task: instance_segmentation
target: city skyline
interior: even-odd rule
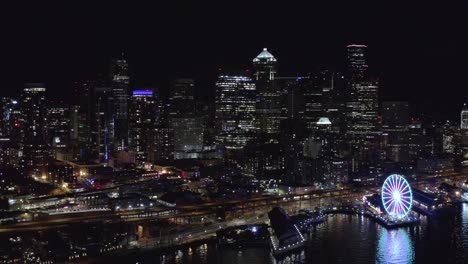
[[[335,263],[465,263],[468,258],[468,85],[468,53],[463,21],[468,3],[384,4],[367,1],[336,3],[242,3],[238,1],[220,3],[110,4],[78,5],[39,3],[22,7],[8,2],[5,15],[0,15],[2,88],[0,92],[0,262],[17,263],[147,263]]]
[[[279,59],[279,74],[286,75],[304,74],[318,67],[343,70],[344,46],[354,43],[363,43],[369,46],[369,60],[375,74],[381,76],[381,91],[383,100],[397,100],[410,101],[417,111],[440,114],[444,118],[457,112],[458,105],[462,105],[466,99],[459,89],[466,84],[462,77],[466,69],[466,39],[457,33],[463,23],[460,16],[434,15],[463,10],[463,4],[447,4],[443,6],[409,4],[402,8],[395,4],[379,6],[366,3],[333,5],[329,4],[304,5],[300,8],[286,8],[286,18],[280,21],[273,20],[271,26],[263,26],[269,14],[278,14],[281,6],[256,4],[247,6],[240,3],[227,10],[215,8],[212,12],[204,5],[176,4],[161,8],[157,15],[151,15],[150,11],[138,6],[131,7],[127,10],[118,6],[90,8],[79,6],[58,13],[39,6],[35,12],[25,10],[15,30],[5,28],[7,42],[3,43],[6,53],[1,67],[3,72],[11,72],[5,79],[4,95],[12,96],[26,82],[45,82],[54,96],[67,98],[69,88],[74,81],[82,79],[94,79],[98,74],[107,75],[109,60],[124,50],[129,58],[132,88],[157,87],[167,93],[170,80],[179,77],[195,78],[201,84],[202,90],[196,92],[203,98],[213,99],[218,68],[251,68],[250,61],[265,46]],[[21,11],[13,6],[10,13],[4,18],[16,21],[12,16]],[[242,38],[230,38],[228,32],[244,34]],[[426,103],[436,99],[441,100],[441,105],[433,106]],[[237,20],[239,14],[245,14],[245,19]],[[170,23],[172,27],[162,27],[165,21]],[[414,19],[413,13],[421,14],[418,19]],[[87,20],[83,19],[82,14],[87,14]],[[53,21],[61,21],[59,26]]]

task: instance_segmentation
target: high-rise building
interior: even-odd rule
[[[195,91],[195,81],[192,79],[185,78],[187,79],[177,79],[172,82],[169,99],[169,112],[170,128],[172,129],[174,138],[174,159],[198,158],[203,149],[204,122],[201,110],[196,111],[196,103],[194,95]]]
[[[468,129],[468,107],[466,103],[465,103],[461,112],[460,119],[460,128],[463,129]]]
[[[55,149],[63,149],[67,147],[69,142],[70,136],[70,107],[59,101],[49,103],[47,111],[47,117],[48,123],[47,127],[48,131],[47,135],[48,137],[47,143]]]
[[[322,90],[323,95],[322,104],[322,113],[323,117],[327,117],[331,123],[331,130],[337,132],[341,132],[345,131],[346,126],[345,121],[345,78],[343,74],[337,73],[329,72],[324,75],[325,82],[323,83]]]
[[[161,99],[157,103],[158,112],[159,114],[153,134],[154,136],[149,153],[149,161],[154,163],[161,164],[169,164],[173,162],[174,158],[174,132],[172,126],[170,125],[169,112],[170,106],[168,103],[164,103]]]
[[[130,149],[136,152],[136,161],[148,161],[148,154],[151,150],[150,146],[154,136],[154,132],[157,116],[157,101],[153,90],[133,90],[129,114],[130,116]]]
[[[279,126],[281,118],[281,100],[280,102],[281,91],[276,83],[275,78],[277,71],[277,60],[265,47],[261,53],[253,59],[253,64],[255,71],[254,76],[257,92],[256,119],[258,130],[262,138],[264,137],[268,140],[277,140],[279,130]]]
[[[378,81],[362,81],[351,84],[351,89],[347,104],[347,133],[352,135],[361,134],[368,134],[378,132],[379,128],[379,102],[378,97],[379,85]]]
[[[194,98],[195,82],[193,79],[189,79],[178,79],[174,80],[171,84],[169,99],[169,117],[182,117],[193,116],[195,111],[195,100]]]
[[[92,127],[93,127],[92,135],[93,139],[93,152],[95,157],[101,162],[107,162],[109,159],[109,155],[112,149],[113,131],[113,106],[112,89],[109,87],[97,87],[94,89],[93,100],[93,106],[94,112],[93,123]]]
[[[95,110],[93,106],[93,93],[96,83],[92,80],[80,80],[74,82],[74,102],[70,109],[71,138],[72,148],[74,151],[74,157],[79,160],[87,160],[92,158],[92,133],[94,132],[93,123],[93,117]]]
[[[352,44],[347,46],[347,77],[355,81],[364,79],[367,75],[367,71],[368,67],[366,57],[366,52],[367,46],[365,45]]]
[[[128,111],[129,89],[130,78],[128,72],[128,64],[122,52],[122,57],[113,59],[111,63],[110,73],[113,102],[113,106],[114,138],[114,149],[119,151],[124,150],[128,147]]]
[[[18,137],[19,133],[14,131],[17,131],[19,126],[20,113],[19,104],[17,100],[7,97],[2,97],[0,100],[0,138],[14,140]]]
[[[20,137],[20,122],[21,118],[20,113],[19,103],[17,100],[7,97],[2,97],[0,100],[0,167],[18,166],[18,160]]]
[[[200,154],[203,149],[204,121],[202,117],[182,117],[178,118],[171,118],[171,126],[173,130],[174,136],[174,159],[182,159],[199,158]]]
[[[216,139],[217,143],[224,146],[228,149],[241,149],[246,145],[249,140],[253,139],[255,132],[256,91],[256,87],[251,77],[244,75],[227,75],[221,74],[216,83],[215,118],[217,123],[218,133]]]
[[[409,108],[409,102],[393,101],[382,102],[382,132],[385,137],[386,135],[385,153],[386,159],[395,162],[408,162],[408,142]]]
[[[366,45],[359,45],[353,44],[347,46],[347,67],[346,86],[347,92],[346,113],[346,136],[350,146],[351,160],[351,174],[354,182],[365,184],[375,184],[379,183],[381,175],[381,166],[382,154],[381,143],[382,139],[379,115],[379,82],[367,75]]]
[[[44,84],[36,83],[28,83],[23,90],[21,96],[21,135],[22,139],[21,145],[22,155],[20,163],[23,175],[34,176],[40,176],[45,170],[47,166],[49,157],[48,148],[46,143],[47,135],[47,122],[46,91]]]

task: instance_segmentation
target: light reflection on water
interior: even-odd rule
[[[379,239],[377,249],[376,259],[376,263],[400,264],[401,263],[414,263],[414,247],[407,230],[402,228],[400,229],[389,230],[382,228],[379,234]]]
[[[354,215],[339,215],[329,216],[326,222],[315,227],[308,235],[308,241],[304,250],[286,257],[280,260],[276,260],[267,249],[257,248],[222,250],[218,250],[214,244],[204,244],[171,252],[163,255],[154,252],[150,255],[140,255],[128,259],[125,263],[154,263],[177,264],[187,263],[192,264],[218,263],[235,264],[270,264],[309,263],[387,263],[391,264],[410,263],[468,263],[468,204],[463,204],[458,215],[431,219],[423,218],[420,226],[412,228],[405,228],[388,230],[368,218]]]

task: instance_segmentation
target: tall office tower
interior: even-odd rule
[[[22,91],[21,98],[21,130],[22,143],[21,144],[22,156],[20,161],[22,174],[26,176],[39,176],[44,173],[47,166],[49,157],[48,148],[46,143],[47,135],[47,124],[46,89],[44,84],[36,83],[28,83]]]
[[[304,155],[304,146],[308,133],[305,121],[297,118],[290,117],[281,121],[280,129],[281,131],[279,140],[284,158],[283,173],[283,179],[290,184],[311,184],[313,181],[312,177],[313,173],[313,168],[312,163],[313,161]]]
[[[268,141],[277,141],[276,139],[278,135],[281,116],[281,100],[280,102],[281,91],[276,83],[275,78],[277,71],[277,60],[265,47],[262,52],[257,57],[253,59],[253,64],[255,71],[254,77],[257,90],[256,119],[258,131],[261,137],[266,139]]]
[[[217,143],[229,149],[238,150],[243,148],[249,140],[253,139],[255,132],[256,90],[256,86],[251,77],[243,75],[225,75],[221,74],[218,78],[216,85],[215,112],[215,118],[217,123],[218,133],[216,139]]]
[[[169,118],[170,126],[173,132],[174,139],[174,159],[198,158],[203,149],[204,120],[201,116],[201,111],[196,111],[196,104],[194,96],[195,84],[194,79],[176,79],[171,83],[171,87],[169,99]]]
[[[347,75],[348,79],[355,81],[364,80],[367,76],[367,71],[368,67],[366,59],[366,53],[367,45],[360,45],[352,44],[347,46]]]
[[[13,131],[18,125],[18,117],[19,116],[15,116],[15,110],[18,110],[18,105],[19,107],[18,101],[8,97],[2,97],[0,100],[0,138],[4,139],[13,140],[12,135]],[[16,117],[16,121],[15,118]]]
[[[20,131],[20,124],[19,105],[18,101],[8,97],[2,97],[0,100],[0,167],[18,166],[18,162]]]
[[[174,159],[174,132],[172,127],[169,123],[169,112],[170,106],[166,103],[164,103],[160,100],[157,104],[159,116],[154,131],[154,137],[151,147],[149,160],[154,163],[161,164],[170,164]]]
[[[379,126],[380,122],[378,112],[379,114],[379,102],[378,98],[379,82],[374,80],[375,81],[362,81],[357,83],[353,83],[351,89],[347,104],[346,103],[347,111],[347,122],[348,120],[347,130],[348,134],[355,135],[363,135],[375,133],[379,131]]]
[[[347,121],[346,133],[347,139],[350,145],[351,155],[351,170],[353,181],[364,184],[375,184],[379,183],[381,175],[380,166],[382,154],[381,143],[382,138],[381,133],[379,115],[379,102],[378,98],[379,82],[370,78],[367,73],[366,53],[366,45],[347,45],[347,74],[346,78],[347,94],[348,99],[346,103],[346,123]]]
[[[324,72],[317,72],[307,77],[303,77],[298,80],[300,88],[300,93],[302,94],[304,102],[304,113],[302,117],[306,124],[308,130],[311,131],[317,127],[317,122],[323,115],[323,110],[322,106],[323,102],[323,88],[329,80]]]
[[[130,149],[136,152],[136,160],[143,162],[148,161],[148,154],[151,150],[150,145],[154,138],[154,131],[157,118],[157,102],[153,90],[133,90],[131,99],[129,115],[130,125]]]
[[[393,101],[382,102],[382,133],[386,136],[385,153],[386,159],[395,162],[408,162],[408,136],[409,114],[409,102]]]
[[[331,130],[335,132],[341,132],[345,131],[346,126],[345,121],[345,80],[344,75],[339,73],[330,72],[324,77],[325,79],[322,88],[323,99],[322,100],[322,113],[323,117],[327,117],[331,123]]]
[[[460,117],[460,143],[458,148],[459,150],[457,151],[460,157],[461,157],[460,160],[459,164],[463,167],[467,167],[468,165],[468,105],[465,103],[462,109]]]
[[[126,150],[128,146],[128,111],[129,89],[129,84],[130,80],[128,72],[128,64],[125,58],[123,52],[121,57],[113,59],[111,63],[110,73],[111,81],[112,95],[114,102],[114,118],[114,149],[118,151],[122,150]]]
[[[468,129],[468,107],[466,103],[465,103],[462,109],[460,117],[460,128],[463,129]]]
[[[194,100],[195,81],[192,79],[175,79],[171,84],[170,92],[169,97],[169,117],[182,117],[193,116],[195,111],[195,98]]]
[[[68,147],[70,136],[70,107],[61,101],[49,102],[47,113],[47,122],[48,120],[47,129],[48,130],[47,137],[48,135],[47,143],[54,149],[64,149]]]
[[[440,129],[440,144],[441,153],[444,154],[454,154],[455,152],[457,140],[456,140],[459,133],[456,133],[459,131],[458,126],[453,125],[450,121],[447,121]]]
[[[95,82],[91,80],[80,80],[74,82],[73,86],[74,92],[74,100],[73,105],[70,109],[71,119],[70,117],[71,127],[71,142],[75,151],[75,155],[78,160],[86,160],[92,158],[92,137],[93,127],[92,127],[94,111],[93,104],[93,91],[95,86]]]
[[[173,130],[174,136],[174,159],[186,159],[199,158],[203,148],[204,122],[203,118],[199,117],[182,117],[178,118],[171,118],[171,126]]]
[[[109,155],[112,149],[113,129],[113,110],[112,89],[109,87],[94,87],[93,98],[93,105],[94,113],[92,125],[92,132],[93,156],[100,162],[108,163]]]

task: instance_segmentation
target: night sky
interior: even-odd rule
[[[114,1],[105,4],[75,5],[62,1],[45,6],[41,3],[12,6],[3,2],[0,13],[2,53],[0,63],[2,76],[1,95],[17,95],[26,81],[46,82],[51,98],[69,97],[72,81],[84,78],[95,78],[99,73],[106,74],[110,57],[124,51],[128,54],[133,88],[155,87],[167,92],[168,80],[177,77],[193,77],[199,80],[198,95],[209,100],[218,68],[251,68],[251,61],[265,45],[279,61],[280,75],[295,75],[319,67],[342,69],[345,61],[345,45],[352,43],[368,44],[369,65],[372,72],[382,79],[381,95],[384,100],[409,100],[416,110],[456,119],[463,102],[467,100],[468,46],[467,15],[468,5],[466,1],[440,1],[437,6],[426,2],[416,3],[389,1],[385,4],[362,1],[347,1],[324,4],[303,4],[298,1],[284,1],[259,3],[234,1],[220,1],[202,4],[197,0],[190,4],[152,5],[122,5]]]

